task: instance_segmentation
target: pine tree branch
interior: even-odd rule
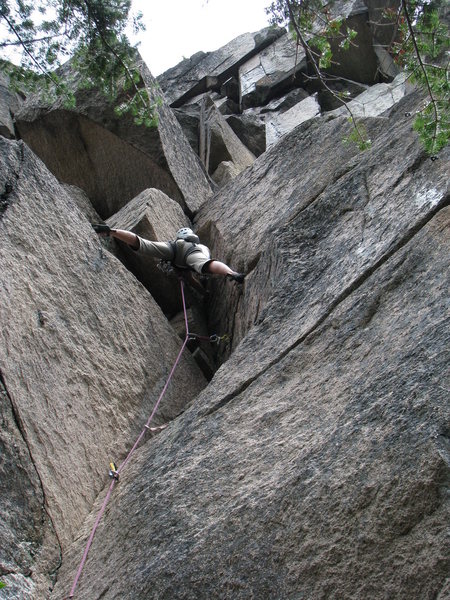
[[[64,88],[60,85],[53,75],[42,66],[28,49],[27,46],[27,41],[23,40],[20,34],[15,27],[13,23],[3,11],[1,11],[0,15],[4,18],[10,29],[18,39],[18,43],[22,46],[25,52],[36,66],[38,70],[42,72],[44,76],[48,79],[59,89],[64,93]]]
[[[317,77],[325,89],[336,99],[343,105],[348,112],[354,128],[362,145],[366,145],[367,141],[360,131],[355,117],[353,113],[346,102],[328,86],[324,77],[316,62],[311,49],[305,39],[301,31],[295,18],[290,0],[285,0],[288,8],[290,20],[293,26],[297,36],[297,38],[300,42],[304,50],[306,56],[312,66]]]
[[[116,51],[111,45],[105,37],[97,20],[93,13],[91,5],[89,0],[83,0],[86,6],[96,27],[96,29],[102,41],[105,46],[113,55],[118,61],[124,70],[126,75],[132,86],[141,103],[144,108],[148,105],[135,83],[133,76],[128,67],[120,56]]]
[[[30,40],[21,40],[6,42],[0,42],[0,48],[8,47],[13,46],[24,46],[24,44],[31,45],[37,43],[54,39],[58,37],[62,37],[62,34],[54,34],[56,35],[47,36],[39,38],[34,38]],[[5,18],[3,14],[1,15]],[[7,24],[11,27],[9,23]]]
[[[434,132],[432,140],[432,151],[434,151],[439,128],[439,114],[437,104],[429,81],[428,74],[419,49],[406,2],[406,0],[401,0],[402,8],[413,45],[420,69],[424,77],[427,91],[433,108],[434,116]]]

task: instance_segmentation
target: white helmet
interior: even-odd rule
[[[199,243],[199,239],[197,235],[190,228],[186,227],[185,227],[178,230],[176,235],[176,239],[183,239],[183,240],[195,243]]]

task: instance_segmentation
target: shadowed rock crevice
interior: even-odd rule
[[[97,89],[79,89],[77,73],[72,70],[70,61],[62,67],[62,74],[68,81],[76,97],[76,108],[71,111],[62,110],[58,100],[51,106],[36,96],[29,96],[15,116],[17,128],[21,137],[43,160],[60,181],[82,187],[75,178],[85,183],[84,190],[95,204],[102,218],[109,217],[141,191],[149,187],[159,188],[180,204],[186,214],[193,214],[211,194],[211,187],[198,158],[189,145],[176,118],[160,96],[154,79],[142,59],[137,55],[136,64],[141,76],[141,81],[156,104],[158,127],[150,129],[144,125],[137,125],[130,114],[120,118],[115,114],[114,105]],[[75,146],[71,155],[71,143]]]
[[[179,337],[184,340],[186,334],[179,275],[169,262],[161,261],[132,250],[128,245],[116,240],[103,238],[101,243],[119,259],[123,264],[150,293]],[[185,226],[192,226],[189,219],[183,212],[179,205],[158,189],[150,188],[145,190],[107,220],[108,225],[113,228],[129,230],[142,238],[164,242],[174,239],[177,230]],[[190,332],[205,337],[213,334],[208,331],[206,323],[206,305],[208,293],[208,278],[193,273],[184,279],[184,287],[189,327]],[[188,347],[207,379],[210,380],[216,368],[213,349],[209,343],[189,340]]]
[[[6,180],[2,182],[3,188],[0,193],[0,220],[3,218],[4,214],[13,200],[13,193],[19,179],[23,161],[23,151],[24,145],[20,142],[20,154],[14,156],[15,160],[15,164],[10,166],[10,171]]]

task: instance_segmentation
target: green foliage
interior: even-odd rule
[[[278,0],[266,9],[272,23],[288,27],[296,40],[297,36],[296,27],[301,30],[303,39],[307,41],[309,47],[316,60],[320,69],[326,69],[331,67],[333,58],[332,45],[336,45],[347,50],[358,33],[351,29],[342,17],[333,16],[330,10],[334,2],[324,3],[320,0]]]
[[[362,151],[364,151],[370,148],[372,144],[366,129],[364,125],[360,120],[356,121],[349,117],[348,122],[353,126],[351,131],[348,136],[344,137],[343,142],[348,144],[351,143],[356,144],[358,148]]]
[[[423,108],[416,116],[414,126],[428,154],[435,154],[447,144],[450,138],[450,129],[449,125],[450,117],[450,93],[448,60],[445,55],[449,48],[449,41],[448,28],[440,19],[438,11],[432,4],[414,1],[405,4],[402,15],[399,20],[400,30],[399,40],[393,45],[393,52],[396,62],[405,69],[411,81],[427,91],[428,99]]]
[[[438,116],[436,120],[435,110],[432,103],[428,103],[425,108],[416,115],[413,126],[414,130],[418,133],[421,140],[428,154],[432,155],[436,154],[439,150],[446,146],[450,137],[450,125],[448,103],[437,102],[438,112]]]
[[[147,127],[156,127],[158,124],[158,115],[157,108],[162,105],[162,98],[157,96],[155,100],[151,100],[146,89],[141,89],[140,93],[144,100],[144,102],[136,95],[127,97],[127,98],[115,106],[114,111],[117,116],[121,116],[127,113],[132,114],[135,125],[144,125]],[[149,105],[150,110],[147,109]]]
[[[6,584],[5,583],[0,581],[0,589],[4,588],[5,586],[6,588]]]
[[[140,13],[130,16],[131,0],[39,0],[38,6],[26,0],[0,0],[0,17],[9,34],[0,48],[5,54],[12,49],[18,50],[21,56],[20,65],[16,65],[4,59],[0,59],[0,68],[9,78],[13,89],[27,93],[39,91],[48,102],[61,96],[65,107],[69,109],[75,106],[74,85],[62,75],[61,64],[71,57],[71,68],[77,72],[76,84],[79,89],[95,88],[100,90],[111,103],[118,103],[121,107],[117,114],[131,113],[140,124],[155,126],[158,100],[151,100],[148,93],[144,90],[136,63],[137,54],[125,34],[125,30],[130,23],[135,32],[144,29]],[[127,102],[120,100],[126,92]]]
[[[399,10],[389,8],[385,9],[382,16],[383,24],[393,23],[397,31],[396,38],[388,50],[400,66],[404,68],[410,79],[427,92],[428,100],[416,117],[414,127],[428,153],[434,154],[446,145],[450,139],[449,123],[450,119],[448,51],[449,45],[448,26],[440,19],[439,11],[444,0],[400,0]],[[323,86],[346,106],[355,130],[345,141],[355,141],[362,150],[369,147],[370,143],[361,125],[353,116],[346,100],[342,93],[335,93],[327,84],[326,72],[333,64],[333,53],[335,49],[348,50],[355,41],[357,32],[348,27],[343,18],[333,16],[334,0],[326,2],[319,0],[274,0],[266,10],[272,23],[288,27],[294,37],[304,48],[312,74]]]

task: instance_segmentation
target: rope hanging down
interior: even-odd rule
[[[111,482],[104,500],[98,513],[89,537],[68,598],[73,598],[80,577],[84,566],[94,537],[99,524],[110,498],[115,485],[119,480],[119,475],[128,463],[147,430],[153,431],[164,428],[151,428],[150,424],[166,391],[184,350],[189,340],[194,339],[203,339],[214,343],[221,340],[218,336],[214,335],[209,338],[198,336],[189,332],[184,290],[184,284],[182,279],[180,278],[181,291],[186,333],[184,341],[159,397],[145,425],[128,454],[120,466],[116,470],[115,463],[110,463],[110,470]]]

